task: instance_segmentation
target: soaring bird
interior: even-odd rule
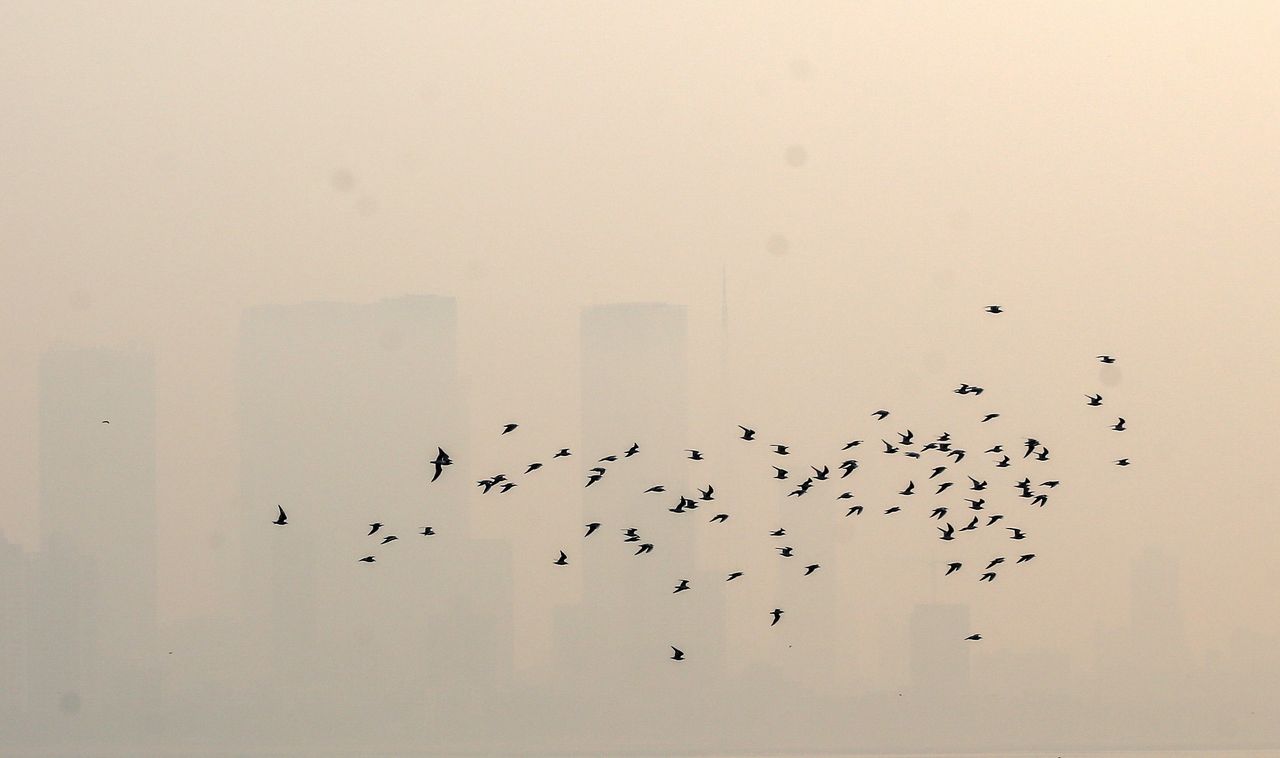
[[[952,486],[953,486],[953,482],[945,482],[940,484],[935,492],[935,495],[940,494]]]
[[[729,514],[721,513],[717,514],[710,519],[710,522],[717,522],[724,523],[729,518]]]
[[[559,557],[553,563],[557,565],[563,566],[568,564],[567,555],[563,551],[559,551]]]
[[[855,460],[849,459],[840,464],[839,468],[844,472],[840,478],[844,478],[850,475],[858,466],[858,462]]]
[[[811,564],[805,567],[805,571],[804,576],[807,576],[811,574],[819,568],[820,568],[820,564]]]
[[[770,536],[776,537],[785,536],[785,528],[780,528],[771,532],[770,531]]]
[[[544,464],[538,462],[534,462],[529,464],[525,472],[526,475],[536,470],[541,468]]]
[[[638,534],[638,528],[632,527],[622,530],[626,538],[623,542],[638,542],[640,538]]]
[[[631,457],[639,452],[639,448],[638,443],[633,443],[624,453],[624,457]]]
[[[1001,415],[998,413],[987,413],[981,420],[982,423],[990,422],[989,421],[999,417]]]
[[[679,583],[674,589],[673,594],[688,590],[690,589],[689,584],[689,580],[685,579],[681,579]]]
[[[587,530],[583,538],[588,537],[598,529],[602,525],[598,522],[593,522],[584,526]]]
[[[1123,417],[1119,417],[1117,423],[1111,426],[1111,430],[1122,432],[1126,430],[1125,424],[1125,420]]]
[[[1060,480],[1051,480],[1043,482],[1039,485],[1051,488],[1055,488],[1060,484]]]
[[[424,526],[422,531],[418,534],[425,536],[434,536],[436,533],[432,526]]]
[[[681,661],[685,659],[684,652],[674,646],[670,646],[673,652],[670,660]]]
[[[906,488],[898,493],[899,495],[906,496],[910,496],[914,494],[914,482],[910,481]]]
[[[781,480],[782,479],[786,479],[788,475],[788,471],[784,469],[775,466],[774,469],[776,473],[773,478]]]
[[[359,562],[363,562],[370,563],[377,561],[374,556],[370,555],[359,559]]]
[[[884,454],[896,454],[900,449],[892,445],[886,441],[882,439],[882,443],[883,443],[885,447]]]
[[[773,453],[780,455],[789,455],[789,446],[781,444],[776,444],[772,446],[774,448]]]
[[[1027,562],[1035,558],[1035,554],[1030,554],[1020,555],[1016,563],[1022,563]]]
[[[842,447],[842,451],[855,447],[861,444],[863,440],[854,440],[847,443]]]
[[[1003,518],[1003,514],[992,514],[988,516],[988,521],[986,525],[988,527],[992,525]]]
[[[432,462],[434,468],[434,472],[431,481],[434,482],[439,478],[445,466],[453,465],[453,461],[443,449],[438,447],[438,454]]]
[[[704,460],[702,454],[699,450],[691,449],[686,449],[686,452],[690,453],[688,459],[697,461],[700,460]]]
[[[1123,458],[1115,461],[1115,465],[1122,466],[1127,466],[1131,465],[1129,458]]]
[[[802,496],[807,493],[812,485],[812,479],[810,478],[798,485],[797,489],[789,493],[788,496]]]
[[[1047,505],[1048,495],[1043,493],[1039,493],[1032,500],[1031,505],[1035,506],[1040,507]]]
[[[828,466],[824,465],[821,469],[811,466],[810,467],[815,473],[815,479],[819,481],[827,480],[830,470]]]
[[[282,507],[278,505],[278,509],[279,513],[277,519],[272,522],[273,524],[280,525],[287,525],[287,519],[286,514]]]
[[[731,581],[745,574],[740,571],[736,571],[729,574],[726,581]]]
[[[398,537],[394,535],[389,535],[384,537],[380,544],[386,544],[390,542],[398,539]]]
[[[981,581],[993,582],[996,577],[996,573],[992,572],[986,572],[978,579]]]
[[[1005,557],[996,557],[990,561],[984,570],[988,570],[995,566],[1000,564],[1005,561]]]
[[[665,492],[665,485],[656,485],[649,488],[644,491],[646,493],[661,493]]]
[[[563,448],[553,455],[553,458],[567,457],[572,455],[571,450],[567,448]]]
[[[1102,405],[1103,397],[1099,394],[1095,394],[1093,395],[1088,395],[1084,396],[1088,399],[1088,405],[1094,407]]]
[[[1003,308],[999,305],[991,305],[986,307],[986,312],[994,314],[998,314],[1003,313]]]
[[[884,515],[889,515],[901,511],[901,508],[898,506],[892,506],[884,511]]]
[[[980,481],[970,476],[969,477],[971,484],[971,491],[980,491],[986,489],[988,483],[985,479]]]
[[[1101,363],[1107,364],[1111,364],[1116,362],[1116,358],[1112,356],[1108,355],[1099,355],[1097,357]]]
[[[948,564],[948,568],[944,576],[949,575],[961,569],[963,563],[957,562],[953,562]]]
[[[373,535],[376,532],[384,525],[380,522],[370,523],[370,530],[367,536]]]
[[[1011,527],[1005,529],[1012,531],[1014,534],[1009,538],[1016,540],[1021,540],[1026,538],[1026,534],[1020,529]]]
[[[742,436],[739,438],[745,441],[753,441],[755,437],[756,431],[747,427],[740,425],[738,425],[742,432]]]
[[[992,453],[999,454],[1003,452],[1003,446],[998,444],[993,447],[983,452]]]
[[[514,430],[519,426],[515,423],[508,423],[504,425],[501,435],[504,435]]]
[[[483,494],[487,494],[497,483],[495,479],[484,479],[477,481],[477,485],[484,488]]]
[[[948,468],[945,466],[939,466],[934,468],[928,478],[932,479],[944,472]]]
[[[945,507],[936,507],[930,515],[931,518],[935,518],[941,520],[946,514],[948,509]]]
[[[648,553],[653,551],[654,547],[653,543],[642,543],[639,547],[635,554],[635,555],[639,555],[643,553]]]
[[[776,625],[779,621],[781,617],[784,612],[782,609],[776,608],[771,612],[773,619],[770,626]]]
[[[953,458],[954,462],[958,463],[963,460],[966,454],[965,450],[959,449],[953,449],[955,450],[950,450],[945,454],[949,457]]]
[[[977,500],[971,499],[966,498],[966,502],[970,503],[970,508],[973,510],[982,510],[985,503],[985,497]]]
[[[780,557],[794,557],[793,547],[787,546],[783,546],[785,547],[776,548],[780,553]]]
[[[887,410],[882,409],[875,412],[869,415],[877,418],[877,420],[882,420],[887,417],[891,413]]]
[[[1003,468],[1010,467],[1010,460],[1009,456],[1005,455],[996,463],[996,467]]]
[[[519,486],[514,482],[506,482],[501,485],[500,489],[500,493],[505,493],[514,487]]]
[[[971,521],[968,525],[960,529],[959,531],[968,531],[976,529],[980,520],[977,516],[974,516]]]
[[[589,487],[602,479],[604,473],[593,473],[589,476],[585,487]]]
[[[837,496],[837,499],[851,499],[856,496],[852,492],[846,491]]]
[[[945,529],[941,527],[937,528],[943,535],[939,538],[945,541],[955,540],[954,536],[955,528],[949,523],[947,523]]]
[[[1025,448],[1023,458],[1027,457],[1040,445],[1039,441],[1033,438],[1028,438],[1024,444]]]
[[[851,506],[846,514],[846,517],[857,514],[861,514],[863,510],[863,506],[859,505]]]
[[[108,424],[110,423],[109,420],[102,420],[101,424],[102,423],[104,424]]]
[[[700,498],[705,501],[709,501],[714,499],[714,487],[709,483],[705,490],[699,488]]]
[[[981,634],[974,634],[965,638],[966,641],[979,641],[984,638],[982,638]]]
[[[1045,461],[1049,460],[1049,456],[1050,450],[1046,447],[1042,447],[1040,451],[1036,455],[1034,460],[1039,461]]]
[[[904,433],[898,433],[901,445],[913,445],[914,433],[910,430],[908,430]]]

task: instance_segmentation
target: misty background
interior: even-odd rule
[[[199,745],[222,750],[352,744],[368,751],[856,750],[1273,747],[1280,741],[1278,510],[1270,506],[1277,360],[1278,7],[1267,3],[744,3],[657,4],[321,3],[5,3],[0,11],[0,348],[0,604],[0,744],[25,747]],[[1052,505],[1023,515],[1037,560],[989,585],[939,580],[947,554],[927,521],[889,524],[876,509],[907,477],[873,449],[860,454],[864,520],[844,519],[839,502],[785,502],[763,444],[790,442],[796,463],[836,464],[842,442],[906,430],[964,438],[970,451],[1034,435],[1054,449]],[[713,482],[733,519],[709,526],[705,508],[683,523],[632,493],[661,481],[674,492]],[[766,532],[783,525],[825,569],[800,584],[778,560]],[[537,460],[549,465],[508,494],[479,496],[474,480]],[[581,489],[588,462],[638,441],[645,452],[590,490]],[[632,560],[615,523],[641,507],[658,552]],[[386,521],[402,538],[365,567],[370,521]],[[459,462],[433,485],[427,463],[440,445]],[[737,568],[755,583],[728,591],[715,582]],[[737,442],[737,423],[759,429],[761,450]],[[441,531],[428,546],[408,539],[427,522]],[[704,470],[678,458],[694,446],[708,452]],[[961,381],[986,387],[980,399],[952,395]],[[589,520],[605,521],[598,544],[580,538]],[[681,638],[688,661],[666,660]],[[271,526],[279,502],[292,523]],[[697,590],[668,596],[681,577]]]

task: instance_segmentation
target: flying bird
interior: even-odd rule
[[[781,444],[776,444],[772,446],[774,447],[773,453],[780,455],[789,455],[789,446]]]
[[[568,564],[567,555],[563,551],[559,551],[559,556],[553,563],[557,565],[563,566]]]
[[[665,492],[665,485],[656,485],[649,488],[644,491],[646,493],[661,493]]]
[[[359,559],[359,562],[363,562],[370,563],[375,562],[375,557],[371,555],[363,558]]]
[[[788,471],[784,469],[775,466],[774,469],[776,473],[773,478],[781,480],[782,479],[786,479],[788,475]]]
[[[1112,430],[1122,432],[1126,430],[1125,423],[1125,419],[1122,417],[1118,417],[1118,422],[1110,427]]]
[[[1003,313],[1003,308],[999,305],[990,305],[985,308],[986,312],[993,314],[998,314]]]
[[[970,476],[969,477],[971,484],[971,491],[980,491],[986,489],[988,483],[985,479],[980,481]]]
[[[776,548],[780,553],[780,557],[794,557],[793,547],[788,546]]]
[[[567,448],[563,448],[553,455],[553,458],[567,457],[572,455],[571,451]]]
[[[781,616],[784,612],[782,609],[776,608],[771,612],[773,619],[770,626],[776,625],[780,620]]]
[[[710,519],[710,522],[717,522],[724,523],[729,518],[729,514],[721,513],[722,514],[717,514]]]
[[[742,436],[739,438],[745,441],[753,441],[755,437],[756,431],[745,426],[739,425],[739,427],[742,431]]]
[[[508,492],[512,488],[519,486],[514,482],[507,482],[502,484],[500,488],[500,493],[504,493]]]
[[[639,452],[639,448],[638,443],[633,443],[624,453],[624,457],[628,458],[633,456]]]
[[[736,571],[729,574],[726,581],[731,581],[745,574],[740,571]]]
[[[989,413],[984,416],[981,420],[982,423],[985,423],[996,418],[1001,415],[998,413]]]
[[[282,507],[278,505],[278,518],[271,523],[278,525],[287,525],[287,519],[286,514]]]
[[[653,551],[654,547],[653,543],[642,543],[639,547],[635,554],[635,555],[639,555],[643,553],[648,553]]]
[[[996,577],[996,573],[992,572],[985,572],[979,579],[980,583],[982,581],[993,582]]]
[[[585,534],[584,533],[584,538],[588,537],[598,529],[602,525],[598,522],[593,522],[584,526],[587,530]]]
[[[714,489],[712,485],[709,484],[705,490],[699,488],[700,498],[705,501],[709,501],[714,499]]]
[[[689,449],[685,451],[690,453],[688,459],[697,461],[698,460],[704,460],[702,454],[699,450]]]
[[[585,487],[589,487],[595,483],[601,480],[603,476],[603,472],[598,472],[596,473],[591,473],[585,486]]]
[[[864,508],[860,505],[856,505],[849,508],[848,512],[846,513],[846,517],[857,514],[861,514]]]
[[[869,415],[877,418],[877,420],[882,420],[887,417],[891,413],[887,410],[881,409]]]
[[[827,480],[830,470],[828,466],[824,465],[821,469],[811,466],[810,467],[815,473],[815,479],[819,481]]]
[[[419,534],[426,536],[434,536],[436,533],[432,526],[425,526]]]
[[[988,570],[995,566],[1000,564],[1005,561],[1005,557],[998,557],[991,560],[985,568],[984,570]]]
[[[1021,540],[1026,538],[1026,534],[1020,529],[1016,528],[1005,528],[1015,533],[1009,538],[1016,540]]]
[[[900,449],[892,445],[886,441],[882,439],[882,443],[883,443],[885,447],[884,454],[896,454]]]
[[[939,466],[934,468],[928,478],[932,479],[944,472],[948,468],[945,466]]]
[[[898,433],[901,445],[909,445],[913,444],[914,435],[911,430],[908,430],[904,433]]]
[[[535,462],[529,464],[525,472],[526,475],[540,468],[544,465],[541,463]]]
[[[948,568],[944,576],[952,574],[961,569],[963,563],[957,562],[953,562],[948,564]]]
[[[1025,554],[1018,557],[1017,563],[1022,563],[1027,562],[1035,558],[1035,554]]]
[[[689,580],[683,578],[679,583],[674,589],[673,594],[688,590],[690,589],[689,584]]]
[[[910,480],[908,486],[897,494],[904,496],[909,496],[913,495],[914,491],[914,482]]]
[[[370,529],[367,536],[371,536],[381,528],[384,525],[380,522],[376,522],[369,525]]]
[[[384,537],[380,544],[386,544],[390,542],[398,539],[398,537],[394,535],[389,535]]]
[[[1099,394],[1092,395],[1088,395],[1084,396],[1088,399],[1088,405],[1094,407],[1103,405],[1102,404],[1103,397]]]
[[[1099,355],[1097,357],[1101,363],[1107,364],[1111,364],[1116,362],[1116,358],[1112,356],[1108,355]]]
[[[941,527],[936,528],[943,534],[940,538],[945,541],[950,541],[955,539],[954,536],[955,528],[949,523],[947,523],[945,529]]]
[[[811,574],[819,568],[820,568],[820,564],[811,564],[806,566],[804,576],[807,576]]]
[[[1123,458],[1115,461],[1115,465],[1122,466],[1127,466],[1131,465],[1129,458]]]
[[[504,435],[514,430],[519,426],[515,423],[508,423],[504,425],[501,435]]]
[[[851,459],[843,462],[839,467],[844,472],[840,478],[844,478],[850,475],[858,466],[858,462]]]
[[[673,652],[670,660],[681,661],[685,659],[684,652],[674,646],[670,646]]]
[[[438,454],[432,462],[434,468],[434,472],[431,481],[434,482],[440,477],[445,466],[453,465],[453,461],[443,449],[438,447]]]
[[[973,641],[979,641],[984,638],[982,638],[981,634],[974,634],[965,638],[966,641],[972,640]]]

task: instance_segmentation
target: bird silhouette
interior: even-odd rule
[[[973,510],[982,510],[984,505],[986,502],[985,497],[977,500],[971,499],[966,498],[966,502],[970,503],[970,508]]]
[[[815,473],[815,480],[822,481],[827,480],[830,472],[829,466],[824,465],[821,469],[811,466],[810,467]]]
[[[1124,417],[1119,417],[1117,423],[1111,426],[1111,430],[1122,432],[1126,430],[1125,421]]]
[[[985,490],[988,484],[984,479],[980,481],[969,475],[969,479],[971,483],[970,489],[973,491],[978,491]]]
[[[690,453],[688,459],[697,461],[704,460],[702,453],[698,450],[692,449],[688,449],[685,451]]]
[[[729,574],[726,581],[731,581],[745,574],[740,571],[736,571]]]
[[[278,518],[271,523],[278,525],[287,525],[287,519],[286,514],[282,507],[278,505]]]
[[[839,468],[844,472],[841,476],[842,479],[850,475],[858,466],[858,461],[850,459],[845,461],[840,464]]]
[[[776,473],[773,478],[781,480],[783,479],[787,479],[789,471],[775,466],[774,469]]]
[[[431,481],[434,482],[440,477],[445,466],[453,465],[453,461],[443,449],[438,447],[437,457],[431,462],[434,468],[434,472]]]
[[[787,546],[783,546],[785,547],[776,548],[780,553],[780,557],[794,557],[793,547]]]
[[[979,518],[975,516],[970,523],[966,526],[960,529],[959,531],[966,531],[975,530],[977,527],[979,522]]]
[[[982,581],[993,582],[996,577],[996,573],[992,572],[988,572],[981,575],[979,579],[980,583]]]
[[[986,307],[986,312],[993,314],[999,314],[1004,312],[1002,306],[998,305],[991,305]]]
[[[979,641],[983,639],[981,634],[974,634],[965,638],[966,641]]]
[[[507,434],[517,428],[519,424],[513,423],[508,423],[504,425],[504,426],[500,436]]]
[[[1103,405],[1102,404],[1103,397],[1099,394],[1092,395],[1088,395],[1084,396],[1088,399],[1088,405],[1094,407]]]
[[[741,440],[748,441],[753,441],[755,437],[756,431],[745,426],[739,425],[739,427],[742,431]]]
[[[931,518],[935,518],[941,520],[946,514],[948,509],[945,507],[936,507],[930,515]]]
[[[940,494],[952,486],[953,486],[953,482],[945,482],[940,484],[935,492],[935,495]]]
[[[588,537],[598,529],[602,525],[598,522],[593,522],[584,526],[587,530],[585,534],[584,533],[584,538]]]
[[[559,551],[559,556],[553,563],[561,566],[568,565],[567,555],[563,551]]]
[[[992,514],[988,516],[988,521],[986,525],[988,527],[992,525],[1003,518],[1003,514]]]
[[[914,481],[910,481],[906,488],[897,494],[904,496],[909,496],[913,495],[914,491]]]
[[[590,474],[586,483],[585,487],[589,487],[601,480],[603,477],[603,472],[595,472]]]
[[[944,529],[942,526],[937,528],[943,535],[939,538],[945,541],[949,541],[954,540],[954,536],[955,528],[949,523],[947,523]]]
[[[367,536],[370,536],[377,532],[383,525],[383,524],[379,522],[369,524],[370,530]]]
[[[1013,532],[1010,538],[1016,540],[1021,540],[1026,538],[1026,534],[1020,529],[1011,527],[1006,529]]]
[[[805,567],[805,571],[804,576],[807,576],[811,574],[819,568],[820,568],[820,564],[811,564]]]
[[[771,612],[773,619],[770,626],[776,625],[779,621],[781,617],[784,612],[782,609],[776,608]]]
[[[526,475],[536,470],[540,469],[544,465],[541,463],[535,462],[529,464],[525,472]]]
[[[108,424],[110,423],[109,420],[102,420],[101,424]]]
[[[639,547],[635,554],[635,555],[639,555],[643,553],[648,553],[653,551],[654,547],[653,543],[642,543]]]
[[[991,560],[987,565],[984,570],[988,570],[995,566],[1000,564],[1005,561],[1005,557],[998,557]]]
[[[514,482],[506,482],[501,485],[500,489],[500,493],[505,493],[514,487],[519,486]]]
[[[710,522],[717,522],[724,523],[729,518],[729,514],[721,513],[722,514],[717,514],[710,519]]]
[[[638,542],[640,539],[637,528],[633,527],[622,530],[625,536],[624,542]]]
[[[363,562],[370,563],[375,562],[375,557],[371,555],[370,556],[366,556],[360,559],[359,558],[359,562]]]
[[[870,415],[877,418],[877,420],[882,420],[887,417],[891,413],[887,410],[882,409],[874,412]]]
[[[705,489],[697,489],[700,494],[700,499],[706,501],[714,500],[714,487],[709,484]]]
[[[772,445],[774,454],[783,455],[788,455],[790,454],[788,445],[778,444]]]
[[[863,511],[863,507],[860,505],[854,505],[848,509],[848,512],[846,513],[846,517],[858,514],[860,515]]]
[[[597,460],[600,462],[614,462],[618,460],[618,457],[615,455],[607,455]]]
[[[380,544],[386,544],[390,542],[398,539],[398,537],[394,535],[389,535],[384,537]]]
[[[1108,355],[1099,355],[1097,357],[1101,363],[1107,364],[1111,364],[1116,362],[1116,358],[1112,356]]]
[[[418,533],[424,536],[434,536],[436,533],[432,526],[424,526],[422,531]]]
[[[572,455],[571,450],[567,448],[563,448],[553,455],[553,458],[567,457]]]
[[[944,576],[952,574],[961,569],[963,563],[957,562],[953,562],[948,564],[948,568]]]
[[[996,467],[1003,468],[1010,467],[1011,464],[1009,456],[1005,455],[996,463]]]
[[[862,440],[854,440],[847,443],[842,447],[842,451],[848,450],[851,448],[858,446],[862,443]]]
[[[639,452],[639,448],[638,443],[633,443],[624,453],[624,457],[628,458],[634,456]]]
[[[885,448],[883,452],[886,454],[896,454],[900,449],[892,445],[886,441],[882,439],[882,443],[884,444]]]
[[[892,506],[884,511],[884,515],[890,515],[901,511],[901,508],[898,506]]]
[[[898,433],[901,445],[908,446],[913,444],[914,435],[911,430],[908,430],[904,433]]]
[[[673,591],[673,594],[688,590],[690,589],[689,584],[689,580],[683,579],[678,584]]]
[[[1035,554],[1023,554],[1025,555],[1020,555],[1016,562],[1017,563],[1024,563],[1029,561],[1035,558]]]
[[[1122,466],[1122,467],[1131,465],[1130,459],[1126,458],[1122,458],[1115,461],[1115,465]]]
[[[947,467],[945,466],[938,466],[933,469],[928,478],[932,479],[946,471]]]
[[[670,660],[681,661],[685,660],[685,656],[684,652],[674,646],[670,646],[673,652]]]
[[[989,421],[999,417],[1001,415],[998,413],[987,413],[981,420],[982,423],[990,422]]]

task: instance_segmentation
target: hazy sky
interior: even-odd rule
[[[237,508],[235,345],[241,316],[248,306],[319,299],[365,301],[415,292],[457,296],[463,382],[478,431],[518,418],[530,427],[577,433],[580,308],[630,299],[689,305],[692,408],[705,438],[722,411],[790,440],[839,438],[890,403],[935,432],[957,411],[948,390],[963,381],[987,386],[992,408],[1057,444],[1063,480],[1040,550],[1061,557],[1006,597],[1013,629],[1064,645],[1125,618],[1130,562],[1148,543],[1178,555],[1188,638],[1203,652],[1239,626],[1275,636],[1280,514],[1271,502],[1276,395],[1280,203],[1280,7],[1271,3],[238,3],[7,2],[0,9],[0,354],[3,532],[35,549],[38,540],[37,367],[52,345],[149,345],[157,351],[160,614],[166,620],[217,612],[229,589],[214,554]],[[1096,390],[1131,423],[1122,445],[1082,403]],[[729,336],[726,378],[720,317],[722,272],[727,273]],[[1120,355],[1118,380],[1100,376],[1096,353]],[[1127,453],[1137,465],[1121,472],[1106,462]],[[1008,308],[998,319],[980,312],[990,302]]]

